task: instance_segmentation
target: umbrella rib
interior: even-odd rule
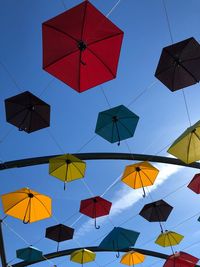
[[[142,170],[141,171],[150,182],[152,186],[153,184],[151,180],[148,176],[149,175],[145,175],[147,174]]]
[[[6,210],[5,209],[5,213],[11,210],[16,206],[27,198],[27,196],[24,196],[26,197],[15,204],[10,208]],[[13,191],[12,195],[14,193]],[[15,193],[16,193],[16,192],[15,191]]]
[[[101,59],[98,55],[97,55],[88,47],[87,49],[102,63],[102,65],[104,65],[106,69],[110,72],[113,77],[117,77],[116,76],[112,71]]]
[[[71,162],[72,165],[78,170],[80,174],[84,176],[84,172],[83,174],[79,167],[74,164],[74,162]]]
[[[51,212],[50,214],[48,210],[46,207],[40,199],[35,196],[35,197],[42,205],[50,216],[51,216]]]
[[[187,149],[187,163],[189,159],[189,155],[190,147],[192,138],[192,134],[191,132],[190,137]]]
[[[105,37],[100,40],[97,40],[90,43],[88,43],[88,46],[92,45],[99,42],[112,38],[122,34],[123,32],[119,33],[117,33],[110,36]]]
[[[13,118],[17,115],[26,110],[28,108],[23,106],[24,108],[21,110],[17,112],[8,118],[8,120],[12,119]]]
[[[113,143],[113,139],[114,131],[114,123],[112,122],[111,121],[112,127],[111,140],[112,140],[111,143]],[[102,126],[102,128],[103,128],[103,127]]]
[[[56,31],[65,35],[67,35],[67,36],[75,41],[76,41],[77,44],[78,41],[80,40],[78,40],[68,33],[61,30],[62,29],[57,29],[57,28],[51,25],[45,23],[42,25],[46,25],[45,26],[50,28]]]
[[[182,59],[182,63],[188,62],[191,61],[200,59],[200,57],[196,57],[194,58],[183,60]]]
[[[49,125],[49,122],[44,119],[41,115],[41,114],[36,111],[38,110],[34,110],[34,113],[36,113],[42,121]]]
[[[125,126],[127,125],[123,125],[125,124],[121,122],[121,117],[118,121],[120,125],[121,124],[129,133],[130,134],[132,135],[133,133]]]

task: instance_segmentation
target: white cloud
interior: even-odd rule
[[[117,191],[114,195],[112,201],[111,199],[112,205],[111,211],[109,215],[110,219],[120,214],[126,210],[130,208],[138,201],[142,198],[143,198],[142,193],[140,190],[134,190],[130,188],[122,183],[121,188],[121,189]],[[164,164],[155,164],[154,166],[160,171],[158,176],[154,184],[154,186],[150,187],[148,187],[148,191],[151,192],[155,191],[156,189],[172,175],[180,171],[183,167],[174,165]],[[92,227],[94,230],[94,224],[93,220],[90,219],[82,225],[80,229],[76,232],[76,237],[82,236],[89,232]],[[98,219],[99,223],[102,223],[103,220],[106,220],[106,216]]]

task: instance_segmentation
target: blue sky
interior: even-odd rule
[[[109,17],[116,25],[124,31],[124,39],[119,62],[117,78],[80,94],[46,72],[42,68],[42,38],[41,25],[45,21],[80,3],[76,0],[28,0],[1,0],[0,19],[1,48],[0,53],[0,115],[0,158],[2,162],[24,158],[55,154],[85,152],[125,152],[167,155],[167,148],[189,125],[182,91],[171,92],[155,78],[154,74],[162,48],[171,44],[169,31],[162,0],[133,0],[90,0],[105,16],[111,10]],[[69,184],[65,192],[61,182],[48,174],[48,166],[44,165],[18,169],[12,169],[0,172],[1,180],[0,195],[25,187],[29,188],[53,197],[53,217],[26,226],[20,221],[11,217],[7,217],[3,226],[7,261],[13,263],[17,262],[15,250],[38,242],[35,246],[45,253],[56,251],[56,243],[44,238],[45,228],[61,222],[76,229],[74,239],[60,244],[60,250],[73,247],[98,245],[102,238],[115,226],[119,226],[137,231],[141,233],[135,246],[170,254],[170,249],[157,246],[154,242],[160,231],[158,223],[149,223],[138,215],[144,204],[163,198],[174,208],[168,220],[164,225],[166,229],[175,231],[186,236],[174,250],[183,250],[199,258],[200,224],[197,220],[200,209],[199,196],[190,191],[186,186],[198,170],[161,164],[154,164],[160,171],[156,184],[148,190],[152,193],[143,200],[141,190],[133,191],[119,181],[124,168],[131,161],[88,161],[85,178]],[[4,99],[28,90],[51,105],[51,127],[29,134],[20,131],[5,121]],[[109,143],[94,133],[98,113],[109,108],[104,92],[111,107],[123,104],[140,117],[134,137],[118,145]],[[200,2],[196,0],[185,1],[179,0],[165,0],[174,43],[192,37],[200,42],[199,25]],[[98,220],[101,226],[100,230],[95,230],[92,221],[78,212],[81,199],[88,198],[92,195],[102,195],[114,204],[110,216]],[[200,108],[199,101],[200,93],[198,84],[184,89],[192,124],[199,120]],[[114,253],[98,253],[95,263],[88,264],[88,266],[119,266]],[[69,261],[69,256],[38,264],[37,266],[50,266],[54,263],[61,267],[66,265],[74,267],[78,265]],[[161,267],[164,261],[148,257],[142,265],[146,267],[153,265]],[[3,211],[1,206],[1,216],[4,217]]]

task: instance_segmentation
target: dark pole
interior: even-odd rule
[[[1,257],[2,267],[7,267],[6,258],[4,244],[3,238],[2,223],[4,221],[0,220],[0,253]]]
[[[78,153],[76,154],[71,154],[82,160],[120,160],[141,161],[146,161],[162,163],[177,165],[199,169],[200,169],[200,164],[199,162],[195,162],[190,164],[186,164],[180,160],[179,159],[166,157],[151,155],[138,154],[124,153]],[[0,164],[0,170],[3,170],[13,168],[17,168],[31,166],[45,164],[47,164],[51,158],[61,155],[50,155],[48,156],[38,157],[32,158],[28,158],[17,160],[5,162]]]

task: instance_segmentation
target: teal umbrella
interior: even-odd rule
[[[118,143],[119,146],[121,140],[124,140],[129,138],[133,136],[139,119],[139,117],[123,105],[119,105],[119,106],[100,112],[98,116],[95,132],[96,133],[111,143],[119,142]]]
[[[100,248],[108,250],[117,251],[125,249],[135,245],[135,244],[140,233],[135,231],[119,227],[114,227],[114,228],[101,242],[99,246]]]
[[[43,255],[42,251],[41,251],[34,247],[30,246],[30,247],[20,249],[16,251],[17,258],[19,258],[23,260],[28,262],[32,262],[36,261],[41,260],[43,259]]]

